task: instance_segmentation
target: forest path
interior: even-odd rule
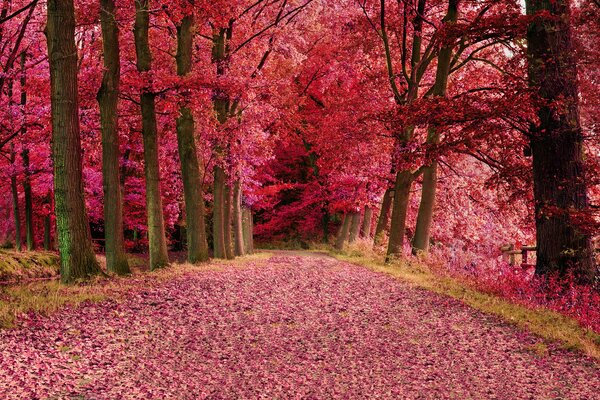
[[[99,303],[62,311],[48,318],[41,318],[20,329],[0,332],[0,399],[54,398],[59,399],[246,399],[263,398],[360,399],[367,398],[392,399],[518,399],[541,398],[595,399],[600,392],[600,370],[597,364],[583,356],[548,345],[549,352],[535,352],[546,347],[541,340],[456,301],[405,284],[389,276],[323,256],[311,256],[295,252],[274,252],[271,258],[199,272],[191,272],[153,287],[134,290],[125,301]]]

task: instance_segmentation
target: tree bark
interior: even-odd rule
[[[202,189],[202,180],[195,137],[195,123],[190,107],[180,106],[180,115],[177,121],[177,135],[182,177],[185,203],[188,262],[195,263],[208,260],[208,248],[206,235],[204,199]],[[193,15],[184,16],[177,30],[178,41],[177,54],[177,72],[179,76],[186,76],[192,69],[192,52],[193,36],[192,31]],[[190,95],[184,92],[185,97]]]
[[[160,186],[159,154],[158,149],[158,137],[155,106],[155,94],[148,88],[143,88],[141,95],[142,132],[144,149],[144,168],[146,183],[146,202],[148,225],[148,233],[151,271],[169,264],[167,249]],[[149,20],[148,0],[135,0],[136,14],[134,32],[137,61],[137,68],[140,73],[150,71],[152,61],[148,38]]]
[[[213,249],[215,258],[223,259],[226,258],[225,245],[225,234],[224,205],[225,199],[224,195],[225,187],[225,173],[221,166],[214,166],[214,173],[213,204]]]
[[[85,204],[82,174],[82,163],[78,109],[77,52],[75,41],[75,21],[73,0],[47,0],[47,23],[46,30],[50,70],[52,122],[52,155],[54,167],[54,182],[55,210],[61,265],[60,269],[62,282],[71,282],[101,273],[93,249],[89,224]]]
[[[592,283],[597,272],[594,262],[590,236],[572,221],[574,214],[586,212],[589,208],[583,158],[583,138],[580,122],[578,94],[577,69],[575,57],[576,51],[571,35],[569,2],[565,0],[526,0],[527,14],[533,16],[541,12],[547,13],[537,16],[529,25],[527,35],[529,83],[539,97],[540,103],[538,111],[539,125],[530,128],[530,143],[532,151],[537,249],[536,275],[546,275],[556,273],[563,276],[572,271],[580,282]]]
[[[437,185],[437,174],[438,162],[434,157],[429,165],[424,168],[421,196],[413,242],[413,254],[422,253],[427,253],[429,249],[431,227],[433,219],[435,204]],[[453,44],[449,43],[442,46],[438,55],[438,60],[436,74],[436,78],[432,94],[436,97],[446,97],[447,86],[453,50]],[[455,24],[458,17],[458,10],[459,0],[449,0],[447,13],[443,21],[445,25]],[[436,126],[430,126],[428,130],[428,136],[427,141],[430,146],[436,146],[439,142],[439,135]]]
[[[15,246],[17,251],[21,251],[22,247],[22,241],[21,222],[19,202],[18,194],[18,190],[17,177],[15,173],[11,173],[11,189],[13,204],[13,215],[15,227]],[[13,166],[16,160],[16,155],[13,144],[11,147],[11,162]]]
[[[251,254],[254,252],[253,231],[253,218],[252,211],[248,208],[243,208],[242,215],[243,213],[243,226],[244,248],[246,254]]]
[[[361,223],[361,213],[359,212],[355,212],[351,214],[351,223],[349,235],[348,240],[349,244],[355,242],[359,235]]]
[[[123,207],[119,160],[120,156],[118,130],[118,105],[120,70],[119,30],[115,17],[115,0],[100,0],[100,16],[103,42],[104,72],[101,86],[97,96],[100,112],[102,143],[102,168],[103,178],[105,247],[107,267],[107,271],[122,275],[130,273],[128,261],[124,248],[123,219]]]
[[[52,244],[51,231],[52,227],[51,222],[51,215],[48,213],[44,218],[44,249],[49,252],[52,248]],[[45,204],[51,205],[51,195],[49,192],[44,201],[44,205]]]
[[[370,238],[371,232],[371,226],[372,222],[373,210],[369,205],[365,206],[364,211],[363,221],[361,229],[361,237],[366,238]]]
[[[224,195],[224,236],[225,254],[227,259],[233,259],[234,255],[232,235],[232,224],[233,220],[232,209],[232,192],[230,184],[225,184]]]
[[[213,249],[215,258],[227,258],[226,233],[226,201],[225,192],[226,178],[224,169],[220,166],[216,166],[214,170],[213,203]],[[227,63],[227,30],[223,28],[215,32],[213,36],[212,57],[212,61],[216,66],[217,77],[225,74]],[[218,88],[213,94],[213,106],[219,124],[223,124],[228,121],[229,115],[230,102],[228,95]],[[214,151],[219,158],[224,156],[224,150],[218,145]]]
[[[346,242],[350,229],[352,217],[351,214],[346,214],[344,217],[336,239],[335,248],[338,250],[343,250],[345,242]]]
[[[244,241],[243,226],[242,203],[242,194],[241,183],[238,179],[234,184],[233,199],[233,217],[234,239],[234,244],[235,256],[244,256]]]
[[[389,231],[390,217],[392,207],[392,203],[394,196],[393,188],[388,188],[385,192],[382,201],[382,203],[378,220],[376,227],[374,240],[376,245],[381,244],[384,232]]]
[[[25,225],[27,250],[31,251],[35,249],[35,240],[33,220],[33,204],[31,182],[31,173],[30,166],[29,149],[24,147],[21,154],[24,170],[24,176],[23,183],[25,206]],[[21,90],[20,103],[24,117],[25,115],[25,109],[27,102],[27,93],[25,89],[26,85],[26,70],[25,66],[26,60],[26,53],[22,51],[20,59],[21,74],[20,81]],[[27,129],[24,123],[21,129],[21,136],[25,136]]]
[[[23,182],[25,206],[25,224],[26,238],[27,250],[31,251],[35,249],[35,239],[33,223],[33,204],[31,184],[31,177],[29,153],[29,149],[23,149],[21,156],[23,161],[24,171],[24,177]]]
[[[411,187],[414,179],[411,171],[399,171],[396,177],[396,181],[394,191],[394,198],[389,241],[386,261],[390,261],[395,258],[400,258],[403,253],[403,249],[406,226],[406,220],[408,209]]]

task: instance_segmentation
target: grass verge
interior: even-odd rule
[[[351,249],[345,252],[331,251],[329,248],[329,254],[339,260],[363,266],[377,272],[383,272],[403,281],[430,291],[457,299],[474,308],[487,313],[495,315],[507,322],[529,331],[549,341],[559,342],[563,348],[571,350],[579,350],[592,357],[600,360],[600,335],[589,329],[583,327],[575,320],[553,311],[542,308],[530,308],[509,301],[503,298],[471,288],[465,283],[453,278],[438,275],[433,272],[425,265],[410,261],[401,260],[388,264],[384,263],[383,258],[374,254],[365,254]],[[324,251],[322,247],[317,251]]]
[[[245,264],[266,261],[272,255],[267,252],[261,252],[232,260],[214,260],[208,263],[193,265],[185,263],[180,264],[176,263],[167,268],[163,268],[152,272],[146,272],[141,264],[146,262],[138,257],[132,256],[129,263],[135,267],[132,275],[121,277],[113,276],[101,278],[95,278],[90,281],[69,285],[64,285],[56,280],[33,282],[12,285],[0,286],[0,329],[12,328],[18,325],[19,320],[28,314],[49,315],[67,306],[76,307],[91,302],[98,302],[109,299],[119,301],[127,298],[132,289],[143,287],[152,287],[161,282],[169,280],[188,273],[207,271],[223,270],[227,266],[244,266]]]

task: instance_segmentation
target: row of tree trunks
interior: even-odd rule
[[[155,95],[149,88],[143,88],[140,99],[142,122],[142,130],[144,153],[144,168],[146,183],[146,204],[150,261],[150,270],[166,266],[169,262],[167,250],[160,186],[158,135],[155,106]],[[135,0],[136,15],[134,29],[136,56],[136,64],[138,72],[146,72],[151,70],[152,57],[150,51],[148,34],[149,26],[149,15],[148,0]]]
[[[93,250],[87,212],[85,206],[82,172],[77,71],[77,49],[75,43],[75,16],[73,0],[47,0],[47,21],[46,32],[48,48],[50,71],[52,130],[52,154],[54,169],[54,189],[56,222],[60,253],[60,263],[61,281],[68,282],[102,273]]]
[[[423,169],[423,179],[421,193],[421,198],[418,212],[414,238],[413,239],[413,254],[423,253],[427,253],[429,249],[431,227],[433,219],[435,204],[437,185],[437,174],[438,162],[434,157],[430,163]],[[446,97],[448,79],[450,71],[450,65],[452,60],[453,44],[449,43],[442,46],[438,55],[438,59],[436,73],[436,78],[433,89],[432,95],[436,97]],[[447,13],[443,20],[444,25],[455,24],[458,18],[458,10],[459,0],[449,0]],[[428,127],[428,134],[427,141],[430,146],[436,146],[439,142],[439,136],[438,129],[434,126]]]
[[[193,263],[205,261],[209,258],[205,222],[205,208],[202,187],[202,177],[200,171],[198,155],[195,138],[195,124],[193,115],[189,107],[182,105],[180,109],[180,115],[177,121],[177,135],[185,202],[188,262]],[[184,16],[177,28],[178,45],[177,50],[177,72],[179,76],[186,76],[192,70],[192,56],[193,34],[192,29],[194,20],[192,15]]]
[[[115,0],[100,0],[100,14],[103,42],[104,70],[102,83],[97,98],[99,104],[102,140],[102,164],[104,203],[104,224],[107,271],[119,274],[131,273],[124,247],[123,222],[123,204],[119,161],[120,157],[118,129],[118,104],[120,71],[119,29],[115,17]]]

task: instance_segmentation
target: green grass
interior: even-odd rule
[[[495,315],[507,322],[527,330],[544,339],[560,343],[565,348],[571,350],[578,350],[600,360],[600,335],[587,328],[582,327],[576,320],[550,310],[542,308],[529,308],[492,294],[480,291],[459,280],[436,274],[429,268],[425,264],[400,260],[386,264],[383,256],[370,250],[365,253],[358,244],[342,252],[337,252],[329,249],[329,254],[339,260],[363,266],[377,272],[383,272],[412,285],[440,294],[457,299],[474,308],[489,314]],[[542,345],[531,350],[537,353],[542,352]],[[325,250],[321,245],[316,250],[321,251]]]
[[[72,306],[76,307],[87,302],[99,302],[110,298],[116,300],[123,299],[127,297],[132,289],[142,286],[149,286],[175,278],[189,272],[218,271],[229,265],[244,267],[245,264],[266,262],[271,256],[269,252],[258,252],[253,254],[231,260],[214,260],[208,263],[203,263],[195,265],[174,263],[170,267],[151,272],[147,271],[147,261],[140,257],[133,255],[128,256],[133,271],[132,275],[121,277],[114,276],[104,277],[97,277],[87,282],[81,282],[70,285],[63,285],[57,280],[51,280],[0,286],[0,329],[15,327],[19,318],[29,313],[34,313],[40,315],[49,315],[66,306]],[[40,254],[30,253],[30,257],[40,257]],[[101,263],[103,257],[98,257]]]
[[[15,282],[33,279],[57,277],[59,273],[59,258],[56,253],[40,251],[30,252],[19,252],[9,249],[0,249],[0,282]]]

